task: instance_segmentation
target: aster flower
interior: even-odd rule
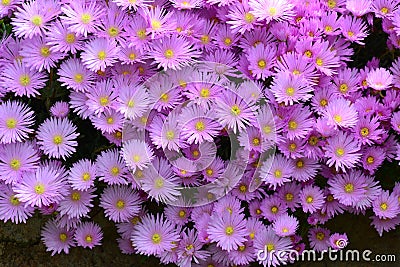
[[[398,10],[398,4],[396,1],[392,0],[377,0],[372,2],[372,10],[377,18],[388,18],[392,17],[394,13]]]
[[[49,155],[51,157],[64,159],[71,156],[76,150],[77,143],[76,139],[80,134],[76,132],[77,128],[69,120],[65,118],[61,119],[57,118],[50,118],[46,120],[39,126],[37,135],[38,143],[45,154]]]
[[[157,255],[157,256],[166,251],[171,251],[175,247],[174,243],[179,241],[179,236],[174,227],[173,223],[165,219],[158,214],[156,216],[152,215],[147,215],[143,217],[141,222],[136,226],[132,233],[131,241],[139,254],[144,255]]]
[[[247,0],[243,1],[242,1],[241,5],[231,5],[229,9],[229,12],[227,16],[228,19],[227,24],[228,24],[232,25],[230,27],[233,33],[237,33],[238,32],[242,34],[247,31],[249,31],[253,30],[255,26],[259,25],[260,24],[256,22],[256,19],[254,15],[250,12],[250,7]]]
[[[275,220],[280,216],[286,213],[287,211],[287,207],[285,203],[281,201],[280,197],[279,196],[275,194],[276,195],[271,195],[267,197],[262,200],[261,205],[262,216],[271,222]]]
[[[54,106],[51,106],[50,111],[51,115],[58,118],[64,118],[68,116],[69,110],[69,106],[67,102],[57,101],[57,102],[52,105]]]
[[[316,228],[311,228],[308,235],[310,243],[311,248],[312,248],[319,252],[323,251],[328,249],[329,245],[330,232],[328,229],[320,227],[314,227]]]
[[[128,173],[128,169],[123,159],[120,155],[119,151],[116,149],[110,149],[102,152],[96,159],[97,175],[100,181],[105,181],[108,185],[121,184],[127,184]]]
[[[378,117],[374,117],[368,116],[366,117],[360,117],[360,118],[357,123],[353,130],[354,132],[355,137],[360,141],[362,145],[371,145],[382,139],[383,134],[384,135],[385,131],[382,129],[377,129],[380,125]]]
[[[225,213],[212,216],[208,227],[207,232],[211,241],[217,243],[217,246],[229,252],[232,250],[236,250],[240,245],[241,247],[247,239],[244,237],[248,235],[246,226],[246,222],[241,214],[231,214],[227,212],[223,212]]]
[[[300,202],[302,206],[303,211],[313,213],[322,208],[325,201],[324,200],[324,196],[322,191],[317,187],[310,185],[306,186],[304,186],[302,190],[300,192]]]
[[[181,267],[191,263],[193,261],[199,264],[199,260],[204,260],[208,257],[210,253],[206,250],[202,250],[203,244],[198,238],[198,233],[192,229],[181,233],[181,239],[178,246],[177,250],[179,261],[178,259],[178,263]]]
[[[310,158],[305,157],[301,157],[296,159],[292,161],[294,166],[294,169],[292,175],[293,179],[294,179],[300,182],[304,182],[309,180],[313,178],[317,175],[319,170],[321,166],[318,162],[317,160]]]
[[[83,64],[81,60],[76,58],[70,58],[62,63],[58,71],[58,75],[61,77],[58,79],[62,84],[62,85],[67,87],[78,92],[87,92],[93,87],[95,78],[92,72],[87,69]]]
[[[82,191],[87,190],[92,187],[93,187],[95,178],[96,177],[97,169],[95,165],[90,160],[86,159],[80,159],[79,161],[75,162],[69,170],[68,177],[68,181],[73,189]]]
[[[311,92],[313,91],[312,87],[306,85],[305,79],[298,75],[291,75],[285,72],[279,74],[276,76],[270,89],[274,95],[278,103],[282,103],[282,102],[286,105],[293,105],[295,102],[306,101],[312,97]]]
[[[280,216],[273,222],[273,226],[272,226],[274,231],[277,235],[282,237],[294,235],[297,229],[299,224],[298,220],[294,217],[287,214],[285,214]]]
[[[362,19],[347,15],[348,16],[344,16],[341,22],[341,29],[343,36],[352,42],[354,42],[359,44],[364,46],[363,39],[368,36],[368,32],[367,27],[363,20]]]
[[[60,217],[65,215],[71,218],[77,218],[86,217],[90,210],[94,206],[91,202],[95,196],[94,194],[94,188],[90,188],[85,191],[81,191],[73,189],[69,189],[68,193],[64,199],[60,201],[58,206],[57,211],[60,212]]]
[[[273,69],[275,65],[276,57],[276,50],[275,46],[260,44],[254,47],[250,47],[247,52],[248,54],[249,67],[248,68],[254,78],[261,79],[265,80],[268,76],[272,75],[271,69]]]
[[[373,220],[372,221],[370,225],[374,227],[378,233],[381,238],[383,233],[384,232],[389,232],[390,230],[394,230],[400,223],[400,217],[398,216],[392,219],[382,219],[377,216],[372,216],[369,218]]]
[[[98,29],[100,24],[100,20],[104,15],[104,11],[102,7],[96,4],[96,1],[91,0],[87,1],[79,0],[81,1],[71,1],[67,4],[62,6],[61,11],[66,15],[61,18],[63,22],[68,25],[68,30],[84,36],[85,38],[90,33],[95,33]]]
[[[58,2],[53,0],[39,0],[37,1],[31,1],[27,3],[23,3],[21,7],[18,7],[17,11],[14,13],[15,17],[11,23],[14,26],[13,29],[16,35],[21,38],[30,39],[35,36],[42,35],[49,29],[49,22],[60,13],[60,8]]]
[[[10,12],[16,9],[23,1],[24,0],[8,0],[0,2],[0,18],[1,18],[9,14],[9,12]]]
[[[166,8],[159,6],[154,7],[156,8],[148,9],[141,9],[140,11],[141,15],[145,18],[147,22],[147,26],[146,33],[150,33],[153,39],[154,39],[156,35],[158,36],[174,32],[175,30],[175,22],[171,19],[175,12],[168,12]]]
[[[46,251],[51,251],[53,256],[62,252],[68,254],[70,248],[76,246],[73,238],[74,234],[74,230],[70,229],[69,231],[66,227],[60,227],[55,220],[51,219],[46,222],[46,223],[42,230],[41,234],[41,238],[44,243],[46,247]]]
[[[318,49],[314,55],[313,56],[313,60],[315,64],[315,66],[319,71],[328,76],[331,76],[337,73],[336,68],[340,67],[339,59],[336,54],[336,51],[330,49],[330,45],[329,42],[325,41],[326,42],[316,43],[315,45]]]
[[[177,105],[181,104],[181,95],[178,89],[169,76],[162,76],[157,75],[154,80],[147,84],[148,88],[149,95],[149,99],[153,104],[152,108],[159,112],[164,109],[174,109]]]
[[[278,196],[280,197],[281,201],[285,203],[288,208],[293,211],[299,206],[299,193],[301,189],[301,186],[294,182],[290,182],[292,183],[287,183],[278,189]]]
[[[250,0],[249,5],[251,8],[253,13],[259,21],[264,20],[268,23],[274,20],[279,22],[284,21],[291,20],[291,18],[295,16],[295,12],[293,11],[294,5],[290,1],[284,0],[274,0],[270,1],[262,0]]]
[[[312,126],[314,123],[312,118],[311,113],[308,109],[309,108],[303,107],[294,106],[286,110],[286,117],[284,120],[285,126],[284,124],[284,129],[287,133],[287,137],[291,140],[298,138],[305,138],[312,128]]]
[[[84,38],[80,35],[73,32],[67,29],[67,25],[64,25],[62,20],[56,20],[51,26],[49,30],[46,34],[46,45],[49,45],[51,51],[60,52],[70,52],[73,54],[80,50],[83,50],[84,44]]]
[[[1,146],[0,153],[0,170],[1,174],[0,179],[5,181],[6,184],[13,184],[20,181],[25,173],[29,172],[33,172],[38,167],[39,157],[37,151],[32,144],[26,142],[22,143],[18,142]]]
[[[15,197],[19,199],[21,202],[25,202],[25,206],[34,206],[38,207],[47,206],[54,202],[57,203],[65,197],[66,193],[66,183],[64,178],[55,168],[48,166],[38,168],[35,172],[30,172],[25,174],[23,179],[20,183],[16,183],[13,187],[15,193]]]
[[[29,68],[24,62],[19,60],[15,60],[12,64],[7,64],[2,71],[2,75],[0,78],[0,86],[4,87],[8,91],[15,93],[16,96],[34,96],[39,95],[39,89],[42,89],[45,85],[46,77],[44,73],[33,70]]]
[[[201,54],[196,50],[195,50],[185,38],[174,35],[156,40],[153,44],[150,52],[148,57],[154,60],[154,64],[158,64],[157,66],[165,69],[169,69],[178,70],[195,62],[194,58],[198,58]]]
[[[112,0],[112,2],[116,4],[118,6],[124,9],[127,9],[135,11],[139,9],[140,8],[144,8],[150,6],[150,5],[152,2],[153,1],[145,0],[139,0],[135,1],[129,0]]]
[[[41,37],[35,37],[24,41],[20,54],[23,57],[22,60],[30,69],[34,69],[40,72],[43,70],[50,72],[50,68],[55,67],[57,62],[65,57],[67,54],[63,53],[50,50],[50,46],[46,44],[46,39]]]
[[[361,154],[359,153],[360,149],[359,144],[355,140],[353,136],[340,131],[338,134],[327,139],[327,145],[325,148],[325,155],[328,159],[326,164],[330,167],[334,165],[337,172],[340,169],[345,172],[346,168],[350,168],[354,167],[357,162],[359,161]]]
[[[294,170],[294,169],[289,160],[278,153],[275,157],[271,157],[264,162],[260,170],[260,174],[262,178],[262,180],[274,190],[278,187],[283,185],[285,182],[289,182]]]
[[[373,174],[376,170],[382,164],[386,157],[386,152],[383,148],[374,146],[370,147],[363,148],[361,161],[364,169],[368,171],[369,171],[370,174]]]
[[[106,67],[111,66],[117,62],[118,52],[119,54],[119,49],[115,41],[104,38],[96,38],[87,44],[85,48],[83,53],[81,54],[81,58],[84,65],[90,70],[95,72],[98,71],[105,71]]]
[[[371,11],[372,4],[372,0],[347,0],[346,3],[346,9],[348,9],[353,14],[358,17],[360,17]]]
[[[375,215],[382,219],[392,219],[396,217],[400,213],[400,209],[399,202],[397,196],[392,193],[391,195],[387,190],[382,190],[378,197],[372,202],[372,208]]]
[[[387,89],[391,86],[393,79],[393,78],[392,74],[387,70],[383,68],[379,68],[369,72],[366,79],[368,86],[376,90],[382,90]]]
[[[100,206],[105,209],[105,215],[111,220],[115,222],[127,221],[134,216],[138,215],[141,209],[141,200],[138,194],[127,186],[110,186],[105,189],[101,196],[100,201]]]
[[[106,111],[97,116],[94,115],[90,117],[90,119],[94,127],[95,128],[99,130],[103,133],[111,134],[112,133],[116,131],[122,131],[123,129],[123,124],[125,120],[124,116],[120,113],[114,110],[106,110]]]
[[[30,129],[34,122],[34,115],[32,110],[26,105],[16,101],[7,101],[0,104],[0,143],[7,144],[9,143],[20,142],[28,138],[28,134],[33,133],[33,129]]]
[[[138,168],[138,169],[142,170],[146,168],[154,157],[153,151],[147,143],[139,140],[132,139],[124,143],[122,150],[122,155],[125,160],[125,161],[130,168],[134,171]]]
[[[100,245],[103,238],[103,234],[101,228],[96,224],[92,222],[81,222],[77,227],[74,236],[77,246],[80,246],[84,248],[88,248],[93,249],[93,247]]]
[[[335,127],[348,128],[353,128],[357,124],[358,118],[358,113],[353,105],[349,101],[342,98],[337,98],[339,99],[332,100],[327,106],[323,113],[328,120],[328,124]]]
[[[2,184],[0,187],[0,220],[7,222],[9,219],[13,223],[17,224],[20,223],[26,223],[26,220],[34,214],[34,207],[26,206],[25,203],[20,201],[20,199],[15,196],[16,194],[12,189],[11,185],[6,185]]]

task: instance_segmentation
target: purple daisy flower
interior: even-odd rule
[[[303,188],[300,192],[300,201],[303,211],[306,212],[313,213],[322,208],[324,204],[325,200],[323,192],[317,187],[312,185],[308,185],[303,187]]]
[[[247,239],[245,238],[248,234],[246,226],[246,221],[242,214],[231,214],[228,212],[222,212],[224,213],[212,216],[209,224],[207,230],[209,237],[212,242],[216,242],[218,247],[220,247],[228,252],[232,250],[236,250],[240,246],[242,246]]]
[[[352,42],[359,43],[357,44],[364,45],[363,40],[364,38],[368,36],[368,33],[367,26],[361,18],[354,17],[349,15],[342,17],[341,25],[341,29],[343,36]]]
[[[257,46],[249,48],[247,52],[248,54],[248,58],[249,64],[248,68],[254,78],[264,80],[268,78],[272,73],[271,68],[275,67],[276,57],[276,50],[275,46],[259,44]]]
[[[27,139],[29,134],[33,133],[33,129],[28,128],[33,126],[34,120],[34,114],[32,110],[26,105],[20,102],[6,101],[8,102],[3,102],[0,106],[0,143],[6,144],[11,143],[17,142],[21,142],[25,139]]]
[[[66,227],[60,227],[55,220],[51,219],[46,222],[46,223],[42,230],[41,234],[41,238],[44,243],[46,247],[46,251],[52,251],[51,257],[62,252],[69,254],[69,250],[71,247],[75,247],[75,242],[73,238],[74,234],[74,230],[70,229],[69,231]]]
[[[51,51],[60,52],[70,52],[75,55],[79,50],[83,50],[84,46],[84,40],[83,36],[77,34],[67,29],[68,26],[63,24],[63,21],[57,19],[51,26],[49,31],[46,34],[46,45],[49,45]]]
[[[242,34],[246,32],[246,31],[250,31],[254,29],[255,26],[259,26],[260,24],[261,23],[257,23],[255,16],[250,12],[250,7],[248,3],[248,0],[244,0],[241,5],[230,5],[229,12],[227,16],[228,20],[226,23],[231,25],[230,27],[233,33],[237,33],[238,32]]]
[[[84,248],[88,248],[93,249],[93,247],[100,245],[103,238],[103,234],[101,228],[96,224],[92,222],[81,222],[77,227],[74,236],[77,246],[80,246]]]
[[[386,190],[382,190],[378,197],[372,202],[372,208],[375,215],[382,219],[392,219],[396,217],[400,212],[400,208],[398,198],[395,194],[391,194],[387,191]]]
[[[25,203],[20,201],[20,199],[16,197],[16,193],[12,190],[11,185],[6,185],[2,184],[0,187],[0,220],[7,222],[9,219],[13,223],[17,224],[20,223],[26,223],[26,221],[29,217],[33,216],[35,208],[30,206],[25,206]]]
[[[45,154],[49,155],[50,157],[66,159],[66,158],[71,156],[76,150],[77,143],[76,138],[80,135],[76,131],[77,129],[68,119],[50,118],[46,120],[39,126],[37,136],[38,144]]]
[[[275,233],[279,236],[283,237],[290,236],[294,235],[299,225],[299,223],[296,217],[291,216],[287,214],[282,214],[284,215],[281,215],[274,221],[272,226]]]
[[[19,183],[16,183],[13,187],[14,192],[15,190],[15,195],[21,202],[25,202],[25,206],[34,206],[38,207],[47,206],[55,202],[56,203],[60,202],[65,196],[67,192],[66,190],[67,186],[64,178],[56,169],[49,166],[39,167],[35,172],[26,173],[23,180]]]
[[[369,116],[365,117],[360,117],[354,129],[353,130],[355,134],[356,139],[360,141],[362,145],[372,145],[376,142],[381,140],[385,132],[385,130],[381,129],[379,129],[380,125],[378,117],[372,117]]]
[[[77,162],[74,163],[70,169],[68,175],[68,181],[73,189],[84,191],[89,189],[89,188],[93,187],[95,178],[96,178],[97,170],[96,165],[91,162],[90,160],[86,159],[82,159]]]
[[[328,125],[331,125],[335,127],[348,128],[353,128],[357,124],[358,118],[358,113],[352,104],[348,101],[342,98],[337,98],[339,99],[332,100],[327,106],[323,113],[328,120]]]
[[[61,9],[65,16],[61,17],[63,22],[68,25],[68,30],[84,36],[85,38],[90,33],[96,32],[99,28],[100,24],[100,19],[105,15],[104,9],[100,6],[95,3],[97,2],[92,0],[88,1],[80,0],[78,1],[71,1],[64,5]]]
[[[38,167],[38,163],[40,159],[37,151],[32,144],[27,142],[23,143],[17,143],[9,144],[1,146],[0,153],[0,170],[1,174],[0,179],[5,181],[6,184],[14,184],[21,181],[24,174],[28,172],[33,172]]]
[[[285,110],[284,129],[287,132],[287,136],[290,140],[302,138],[306,137],[311,130],[314,123],[313,117],[311,117],[311,112],[305,107],[294,106]]]
[[[348,240],[346,233],[343,234],[335,233],[331,235],[329,239],[330,246],[335,250],[339,250],[345,248],[348,244],[349,243]]]
[[[311,228],[308,235],[310,243],[311,248],[312,248],[319,252],[326,250],[329,248],[329,244],[330,232],[328,229],[319,227],[314,227],[316,228]]]
[[[135,84],[130,86],[126,85],[122,86],[119,91],[118,98],[117,97],[118,104],[117,111],[124,115],[125,118],[133,120],[141,116],[148,110],[150,103],[149,99],[149,95],[145,88],[142,84]],[[131,90],[133,86],[134,90]]]
[[[114,65],[117,61],[119,49],[115,41],[104,38],[96,38],[87,44],[85,48],[83,53],[81,54],[81,58],[84,65],[90,70],[94,72],[101,71],[105,71],[106,67]]]
[[[325,148],[325,155],[328,159],[326,164],[330,167],[334,165],[337,172],[340,169],[345,172],[346,168],[350,168],[354,167],[357,162],[359,161],[361,156],[360,149],[358,142],[354,140],[353,136],[340,131],[338,134],[327,139],[327,145]]]
[[[90,119],[94,127],[95,128],[99,130],[104,134],[109,134],[113,133],[117,131],[122,131],[125,120],[124,116],[120,113],[114,110],[106,110],[106,111],[96,116],[96,115],[91,116]]]
[[[262,0],[250,0],[249,5],[252,10],[252,14],[254,14],[257,20],[261,21],[265,20],[266,24],[273,20],[281,22],[281,21],[285,21],[292,20],[290,19],[296,15],[293,9],[294,5],[290,1],[286,0],[274,0],[270,1]]]
[[[95,78],[92,72],[87,69],[83,64],[81,60],[76,58],[70,58],[62,63],[58,71],[58,75],[61,77],[58,79],[62,84],[62,85],[67,87],[78,92],[87,92],[93,88]]]
[[[68,193],[64,199],[60,201],[58,206],[57,211],[60,212],[60,217],[65,215],[71,218],[77,218],[86,217],[89,212],[94,205],[91,203],[93,199],[96,195],[92,193],[94,193],[94,188],[90,188],[85,191],[81,191],[73,189],[69,189]]]
[[[261,205],[262,216],[271,222],[275,220],[280,216],[286,213],[287,211],[287,207],[284,202],[283,203],[278,195],[270,195],[262,200]]]
[[[312,97],[310,93],[314,90],[305,83],[305,79],[298,75],[291,75],[285,72],[286,73],[281,73],[276,76],[270,89],[274,95],[278,103],[282,103],[282,102],[286,105],[293,105],[295,102],[306,101]]]
[[[366,191],[367,184],[365,183],[365,179],[363,174],[359,171],[352,171],[341,175],[337,175],[332,178],[328,180],[328,185],[330,186],[329,191],[333,194],[334,198],[338,200],[341,203],[347,206],[353,206],[363,198]]]
[[[264,162],[260,170],[260,175],[262,179],[267,185],[274,190],[278,187],[282,186],[284,183],[289,182],[294,170],[293,166],[289,160],[278,153],[275,157],[271,157]]]
[[[104,208],[106,217],[115,222],[127,221],[134,216],[138,215],[141,209],[141,204],[142,202],[139,195],[137,193],[127,186],[121,185],[123,186],[110,186],[105,189],[101,196],[100,201],[100,207]]]
[[[145,142],[138,140],[133,139],[124,143],[122,150],[122,155],[126,163],[134,172],[137,168],[141,170],[146,169],[154,157],[153,151],[149,145]]]
[[[30,70],[24,62],[19,60],[15,60],[12,64],[7,64],[2,71],[2,75],[0,78],[0,85],[6,89],[7,91],[12,92],[17,96],[34,96],[39,95],[39,89],[42,89],[45,85],[46,77],[44,73],[34,70]]]
[[[57,102],[52,105],[54,106],[51,106],[50,111],[51,115],[58,118],[65,118],[68,116],[69,110],[69,106],[67,102],[59,101],[57,101]]]
[[[103,181],[110,185],[119,184],[128,184],[127,180],[128,176],[128,169],[123,159],[120,154],[120,151],[116,149],[111,149],[102,152],[96,159],[97,175],[100,181]]]
[[[372,147],[366,147],[366,148],[362,150],[362,156],[361,161],[364,169],[368,171],[369,171],[370,174],[373,174],[380,166],[384,161],[386,157],[386,152],[383,148],[375,146],[370,146]]]
[[[391,73],[387,70],[383,68],[379,68],[369,72],[366,79],[368,86],[376,90],[383,90],[387,89],[391,86],[393,81],[393,77]]]
[[[134,230],[133,229],[131,240],[139,254],[146,255],[153,255],[158,256],[162,253],[166,251],[171,251],[175,247],[175,243],[179,242],[179,235],[176,230],[173,223],[165,219],[158,214],[156,216],[152,215],[147,215],[143,217],[141,222],[137,224]]]

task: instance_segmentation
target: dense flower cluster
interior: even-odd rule
[[[357,60],[355,49],[364,46],[370,33],[381,29],[387,36],[387,51],[400,49],[400,5],[394,0],[139,0],[29,0],[2,0],[0,4],[0,18],[10,21],[12,32],[2,37],[0,47],[0,220],[23,223],[36,213],[48,218],[42,232],[42,240],[52,255],[64,252],[75,246],[92,249],[104,242],[101,227],[92,221],[93,209],[100,207],[107,218],[115,223],[120,236],[118,243],[122,253],[157,256],[163,264],[173,263],[179,266],[247,266],[255,261],[266,267],[289,263],[289,255],[278,257],[273,251],[296,249],[301,252],[308,243],[314,250],[341,249],[347,241],[347,234],[333,233],[323,225],[330,219],[345,212],[364,215],[371,214],[371,224],[381,235],[400,224],[400,182],[389,190],[384,189],[375,173],[384,162],[400,161],[400,57],[384,64],[376,57],[357,68],[350,64]],[[94,151],[81,151],[83,134],[99,132],[107,139],[107,144]],[[38,104],[48,107],[45,114],[37,113]],[[309,230],[307,236],[299,236],[299,227]],[[258,251],[265,251],[265,257],[257,259]],[[67,95],[58,96],[57,89],[65,90]]]

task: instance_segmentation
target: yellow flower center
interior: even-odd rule
[[[333,195],[332,196],[331,194],[327,196],[327,200],[328,202],[332,202],[334,200]]]
[[[293,96],[294,95],[295,89],[292,87],[288,87],[286,90],[287,95],[289,96]]]
[[[155,178],[155,182],[154,184],[157,189],[161,189],[163,187],[164,183],[163,179],[161,177],[156,179]]]
[[[210,90],[207,88],[202,88],[200,92],[201,97],[206,98],[208,98],[210,95]]]
[[[230,46],[232,43],[232,39],[228,37],[227,36],[224,40],[224,44],[227,46]]]
[[[43,46],[40,50],[40,54],[44,57],[48,57],[50,55],[50,51],[48,46]]]
[[[234,232],[234,228],[232,226],[228,226],[225,231],[225,233],[229,236],[233,234]]]
[[[155,244],[160,244],[162,239],[160,234],[156,233],[152,235],[152,242]]]
[[[323,240],[325,238],[325,234],[322,232],[318,232],[316,235],[317,239],[319,240]]]
[[[100,101],[99,101],[101,106],[105,106],[109,103],[109,99],[108,96],[102,96],[104,97],[100,97]]]
[[[232,115],[239,116],[241,112],[240,108],[236,105],[235,105],[231,107],[231,111]]]
[[[266,135],[267,134],[271,133],[272,129],[271,131],[271,126],[267,125],[263,127],[263,131]]]
[[[82,74],[78,73],[74,75],[74,81],[78,83],[82,83],[84,79]]]
[[[141,29],[136,32],[138,38],[142,40],[144,40],[146,37],[146,31],[145,29]]]
[[[347,33],[349,37],[353,37],[354,36],[354,32],[350,31],[347,32]]]
[[[198,121],[197,123],[196,121],[195,128],[197,131],[203,131],[205,129],[205,125],[203,121]]]
[[[33,25],[37,26],[41,26],[43,22],[43,18],[39,15],[34,15],[33,17],[32,15],[31,21]]]
[[[367,159],[367,163],[369,164],[373,164],[374,162],[374,157],[370,156],[368,156]]]
[[[319,66],[322,66],[323,64],[323,60],[321,58],[317,58],[316,60],[316,64]]]
[[[264,69],[266,66],[266,61],[262,59],[257,62],[259,63],[257,63],[259,68]]]
[[[321,99],[320,102],[320,106],[323,107],[327,106],[328,102],[326,99]]]
[[[106,52],[103,50],[102,50],[98,52],[98,59],[103,60],[105,60],[106,56]]]
[[[186,216],[186,212],[184,210],[180,210],[178,215],[179,215],[180,218],[184,218]]]
[[[192,153],[192,154],[194,157],[198,157],[200,154],[201,153],[197,150],[194,150]]]
[[[328,0],[328,4],[327,2],[329,8],[332,9],[336,7],[336,1],[334,0]]]
[[[80,193],[76,191],[71,194],[71,199],[74,201],[79,201],[81,197]]]
[[[348,85],[344,83],[339,86],[339,91],[342,93],[346,93],[348,90]]]
[[[67,235],[64,233],[60,233],[59,236],[60,241],[65,242],[67,239]]]
[[[173,58],[174,54],[173,50],[169,49],[167,49],[164,54],[167,59],[169,59]]]
[[[210,37],[207,35],[202,35],[201,38],[201,42],[204,44],[208,44],[210,40]]]
[[[10,203],[14,206],[18,206],[20,202],[18,198],[16,197],[14,196],[16,195],[12,195],[10,198]]]
[[[312,52],[310,50],[306,50],[304,54],[306,55],[304,56],[308,56],[306,57],[310,58],[312,57]]]
[[[313,202],[313,197],[312,196],[308,196],[306,199],[306,202],[310,204],[311,203]]]
[[[12,0],[2,0],[1,2],[3,6],[7,6],[10,5],[11,1]]]
[[[303,160],[299,159],[301,160],[299,160],[296,162],[296,166],[299,168],[303,168],[304,167],[304,163]]]
[[[274,7],[270,7],[269,9],[269,13],[271,17],[272,16],[276,15],[277,11],[278,10]]]
[[[247,23],[251,23],[254,22],[255,18],[254,15],[248,12],[246,13],[245,14],[244,18]]]
[[[36,194],[40,195],[44,193],[45,192],[45,188],[44,184],[40,183],[39,183],[35,185],[34,189]]]
[[[268,252],[270,252],[275,249],[275,245],[271,243],[269,243],[265,245],[266,248]]]
[[[24,74],[22,74],[19,79],[20,84],[25,87],[29,85],[31,80],[29,76],[30,75]]]
[[[288,192],[285,196],[285,199],[288,201],[292,201],[294,197],[293,194],[289,193]]]
[[[369,129],[367,127],[363,127],[360,131],[361,135],[364,137],[368,136],[369,134]]]
[[[387,203],[382,203],[380,206],[381,210],[385,211],[389,208],[388,207]]]
[[[161,22],[157,20],[153,19],[151,22],[151,26],[153,30],[157,30],[161,28]]]
[[[351,183],[347,183],[344,188],[346,193],[350,193],[354,192],[354,185]]]
[[[13,118],[8,118],[6,121],[6,125],[8,129],[12,129],[16,128],[17,124],[17,120]]]
[[[140,156],[138,155],[134,155],[133,157],[133,161],[136,163],[138,163],[140,160]]]
[[[289,146],[289,150],[293,152],[294,151],[296,150],[297,146],[295,143],[290,143]]]
[[[114,119],[112,117],[108,117],[107,120],[106,120],[108,124],[113,124],[114,123]]]
[[[123,209],[125,206],[125,202],[122,200],[118,200],[116,204],[116,207],[119,209]]]
[[[56,145],[60,145],[63,141],[63,137],[60,135],[55,135],[53,138],[53,143]]]
[[[248,190],[247,189],[246,185],[241,185],[239,188],[239,190],[243,193],[244,193]]]
[[[143,171],[139,169],[137,169],[134,174],[135,177],[139,179],[143,178]]]
[[[315,146],[318,142],[318,137],[314,136],[310,136],[309,140],[308,141],[309,144],[313,146]]]
[[[345,152],[343,148],[337,148],[336,151],[336,155],[339,157],[343,156]]]
[[[276,213],[277,213],[279,209],[277,208],[279,207],[274,206],[271,208],[271,212],[275,214]]]
[[[119,174],[120,172],[120,171],[119,167],[115,166],[110,169],[112,170],[110,170],[112,175],[115,176]]]
[[[167,102],[169,99],[169,95],[166,93],[161,94],[161,97],[160,97],[163,102]]]
[[[328,25],[326,26],[325,27],[325,31],[328,32],[332,32],[332,27]]]
[[[113,26],[108,29],[108,33],[110,37],[116,37],[119,33],[119,29],[116,27]]]
[[[381,11],[383,14],[387,14],[389,11],[389,9],[387,7],[383,7],[382,9],[381,7]]]
[[[334,121],[337,123],[343,122],[342,121],[342,116],[341,116],[338,114],[337,114],[333,116]]]
[[[175,135],[175,133],[171,130],[170,130],[166,132],[166,136],[168,140],[170,140],[174,139]]]
[[[295,71],[294,69],[292,73],[295,75],[299,75],[300,73],[300,71],[295,69]]]
[[[16,171],[20,169],[21,165],[21,161],[17,159],[12,159],[10,162],[10,167],[14,170]]]
[[[89,181],[91,177],[89,173],[87,172],[85,172],[82,176],[82,180],[85,181]]]
[[[289,129],[292,130],[293,130],[297,129],[298,125],[297,122],[296,122],[292,120],[293,121],[289,121],[288,126],[289,124]]]
[[[83,13],[81,16],[81,21],[83,24],[87,24],[91,22],[92,18],[92,16],[88,13]]]
[[[75,42],[76,38],[75,34],[71,33],[68,33],[65,38],[65,41],[69,44],[71,44]]]
[[[274,176],[277,178],[281,178],[282,176],[282,171],[278,169],[276,171],[275,169]]]
[[[91,243],[93,239],[94,238],[90,235],[86,235],[85,240],[87,243]]]

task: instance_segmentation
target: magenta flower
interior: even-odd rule
[[[96,224],[92,222],[83,222],[78,225],[75,232],[74,236],[77,246],[81,246],[84,248],[88,248],[92,249],[96,246],[101,245],[102,240],[103,238],[103,234],[101,228]]]

